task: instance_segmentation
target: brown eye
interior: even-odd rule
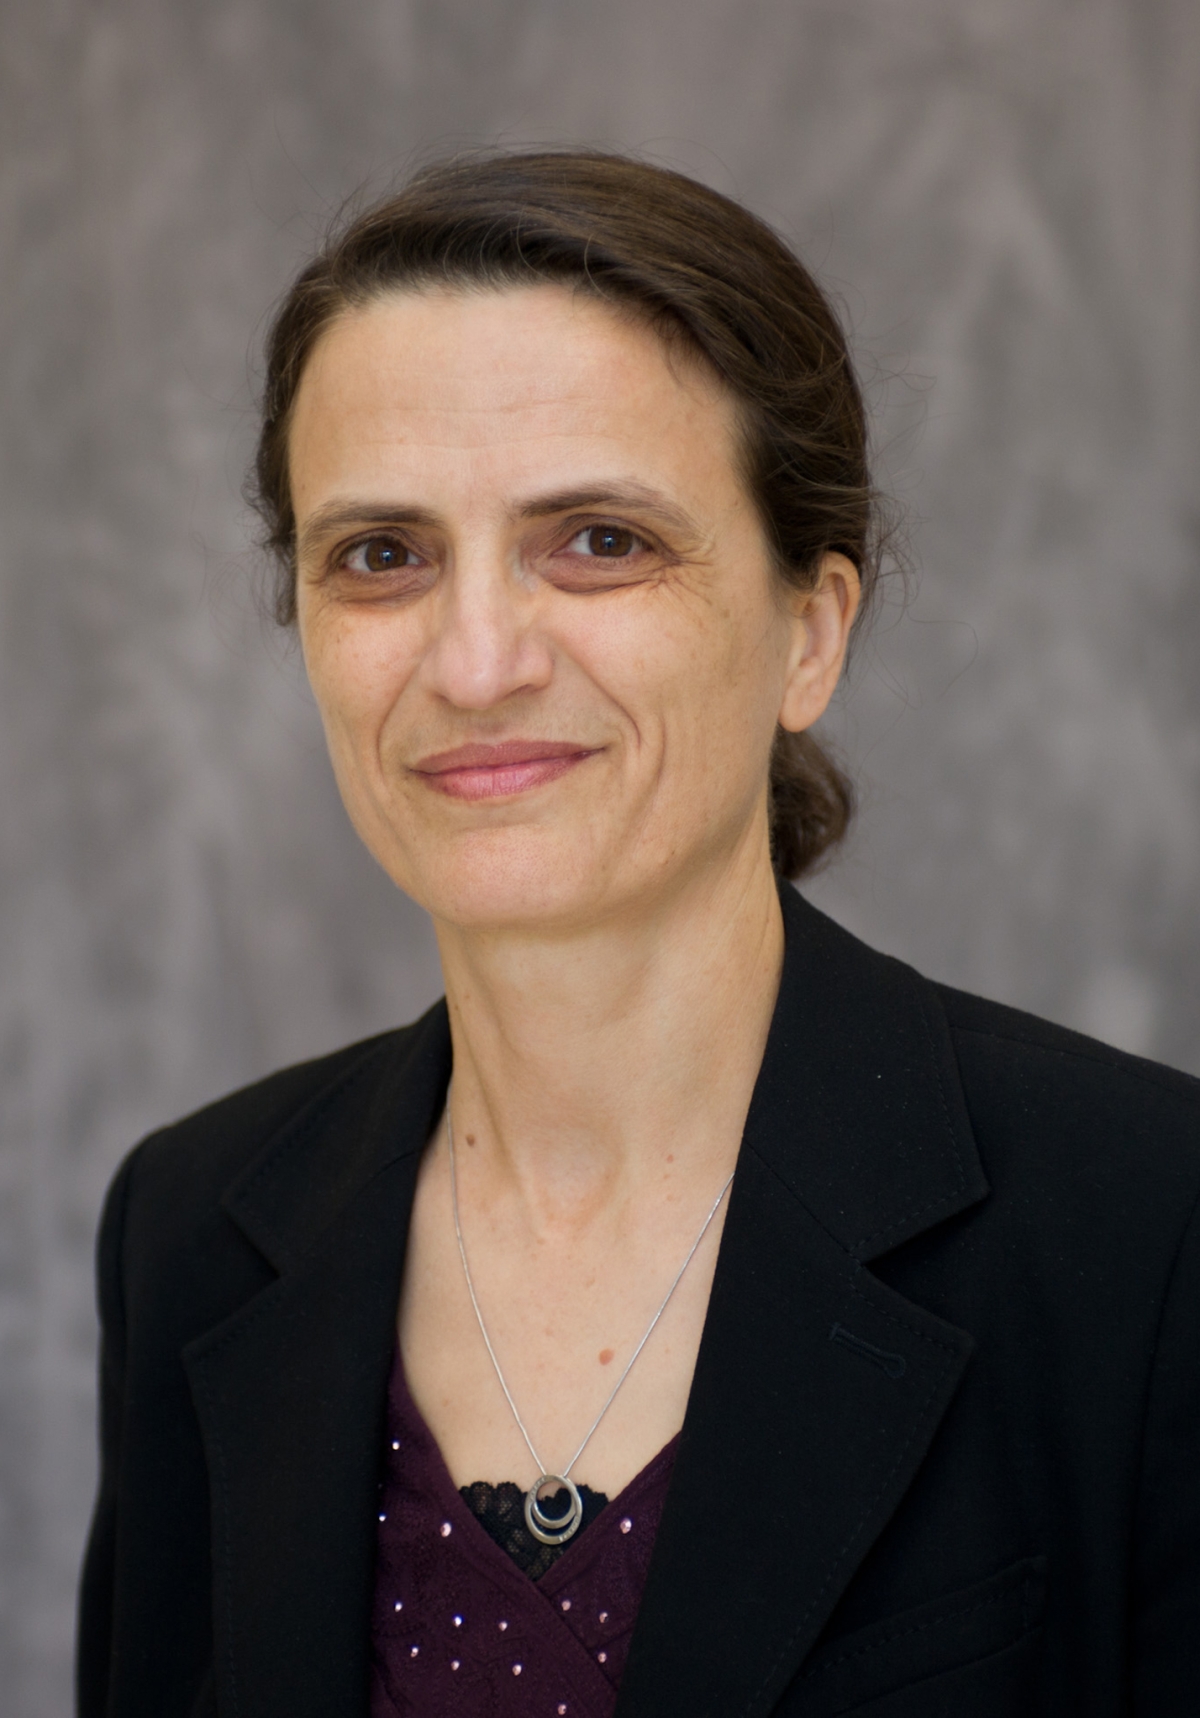
[[[373,537],[358,544],[347,557],[345,564],[352,571],[377,575],[385,574],[402,569],[409,563],[409,551],[405,545],[395,539],[386,537]]]
[[[640,540],[629,529],[612,525],[598,525],[581,532],[580,537],[590,555],[606,558],[622,558],[631,554],[640,545]]]

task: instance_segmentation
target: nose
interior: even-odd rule
[[[477,548],[457,556],[453,567],[443,581],[434,613],[434,631],[424,659],[423,676],[427,690],[462,710],[487,710],[518,694],[543,689],[549,682],[553,667],[552,651],[538,626],[537,594],[526,588],[500,551]]]

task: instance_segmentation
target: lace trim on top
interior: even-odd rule
[[[468,1508],[495,1543],[534,1581],[539,1580],[568,1547],[575,1544],[591,1523],[608,1504],[608,1496],[583,1485],[578,1486],[583,1513],[580,1527],[570,1540],[555,1546],[542,1544],[529,1532],[524,1515],[525,1492],[513,1482],[503,1482],[496,1487],[485,1481],[477,1481],[459,1490]],[[549,1512],[554,1513],[553,1498]]]

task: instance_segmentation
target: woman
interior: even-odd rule
[[[293,286],[272,331],[257,490],[350,817],[385,871],[433,915],[447,998],[415,1025],[275,1076],[143,1142],[116,1177],[101,1232],[103,1478],[81,1599],[80,1710],[86,1716],[556,1713],[578,1718],[767,1714],[1184,1714],[1200,1686],[1199,1094],[1195,1082],[926,980],[855,942],[789,888],[842,833],[849,791],[809,733],[829,701],[878,559],[860,399],[835,317],[810,277],[774,235],[743,210],[678,175],[596,153],[491,157],[432,169],[349,227]]]

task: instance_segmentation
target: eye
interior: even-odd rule
[[[389,536],[373,536],[361,541],[350,549],[342,559],[341,565],[348,570],[359,574],[376,575],[392,573],[416,564],[418,559],[404,542]]]
[[[590,526],[577,533],[568,546],[570,550],[590,557],[610,559],[627,558],[638,549],[647,546],[634,532],[623,526],[603,524]]]

